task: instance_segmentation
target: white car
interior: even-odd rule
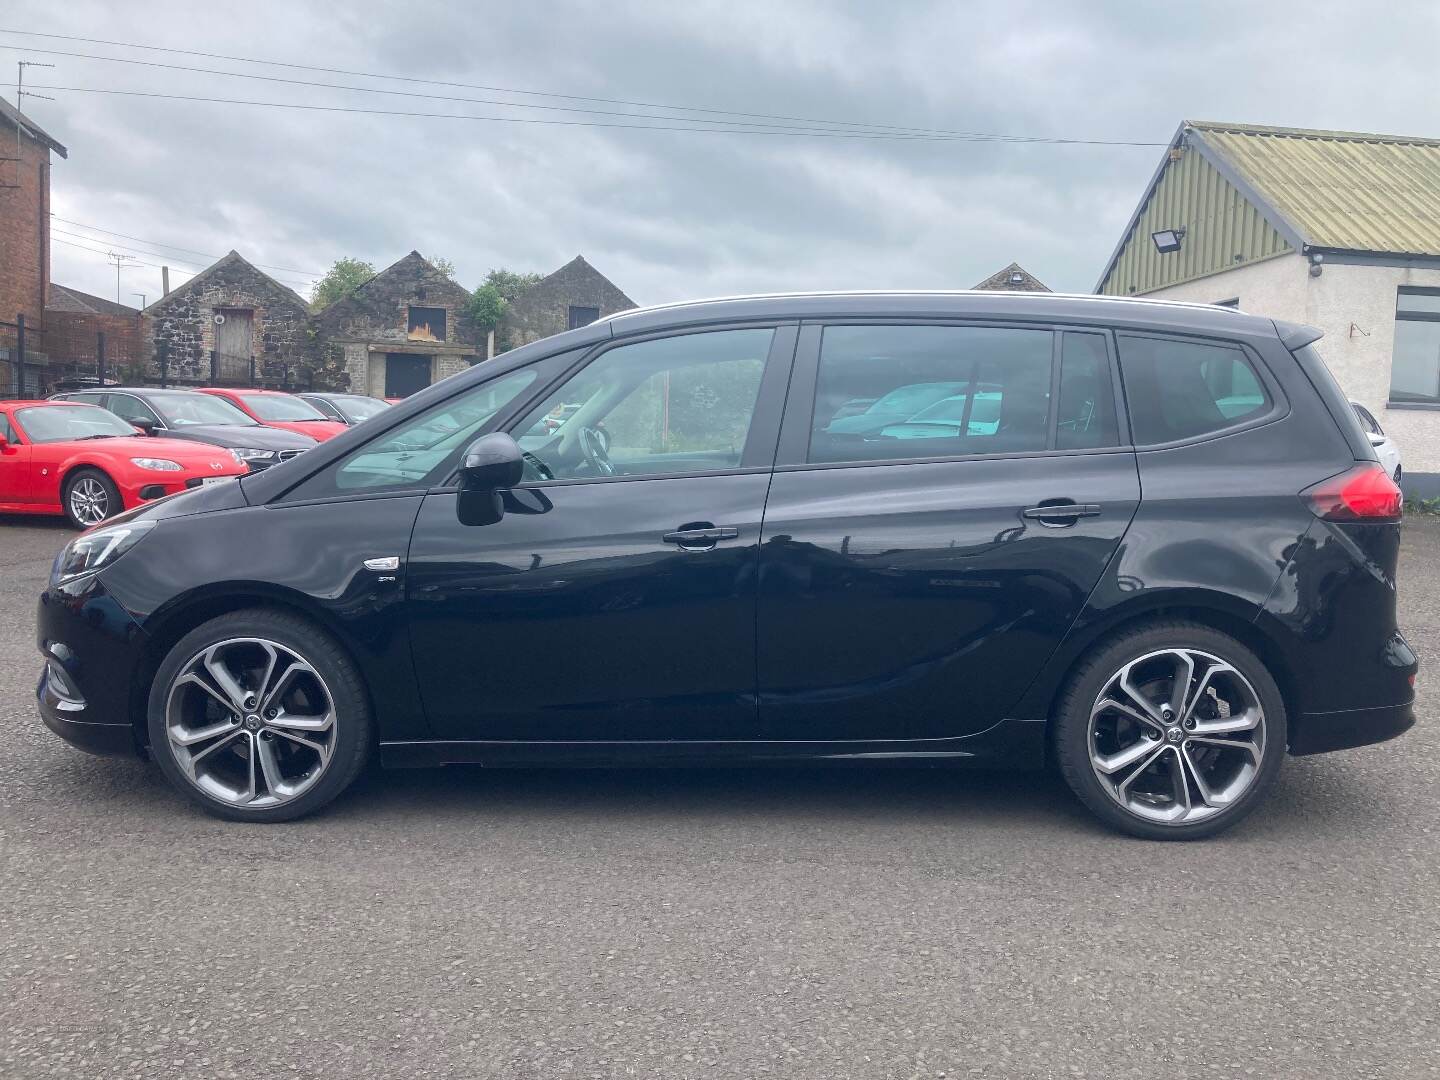
[[[1401,455],[1397,444],[1387,436],[1371,412],[1361,404],[1351,401],[1352,405],[1370,442],[1375,448],[1380,462],[1398,485],[1402,481]]]

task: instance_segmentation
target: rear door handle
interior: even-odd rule
[[[1038,520],[1043,524],[1072,524],[1077,519],[1083,517],[1098,516],[1102,510],[1099,504],[1086,504],[1058,500],[1023,509],[1022,513],[1024,517]]]
[[[689,550],[700,550],[712,548],[720,541],[738,538],[739,530],[735,527],[718,527],[706,525],[684,528],[662,534],[661,540],[666,543],[672,543]]]

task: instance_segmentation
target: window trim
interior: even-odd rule
[[[1258,352],[1247,344],[1226,338],[1212,338],[1188,334],[1145,331],[1116,330],[1115,335],[1122,387],[1124,379],[1122,349],[1124,338],[1133,338],[1172,341],[1237,350],[1244,357],[1269,397],[1272,407],[1261,414],[1200,434],[1179,439],[1153,443],[1132,443],[1137,453],[1164,450],[1200,444],[1277,422],[1290,414],[1291,406],[1279,382]],[[1129,418],[1128,390],[1125,394],[1125,415]]]
[[[119,398],[126,398],[135,403],[149,413],[156,430],[166,430],[167,426],[156,410],[147,402],[135,395],[130,393],[110,391],[104,394],[105,402],[104,408],[112,412],[116,411],[109,406],[113,400]],[[121,416],[121,419],[133,425],[133,421]]]
[[[1130,424],[1122,393],[1114,328],[1061,321],[1034,321],[1010,318],[946,318],[862,316],[802,320],[791,379],[791,394],[781,429],[775,471],[903,465],[1103,453],[1132,452]],[[1052,371],[1050,415],[1048,425],[1047,449],[1038,450],[889,458],[836,462],[809,462],[808,458],[823,331],[830,326],[945,326],[966,328],[1019,329],[1052,334]],[[1107,447],[1054,449],[1054,433],[1058,420],[1057,381],[1065,333],[1098,334],[1104,340],[1117,421],[1117,445]]]
[[[1395,323],[1406,322],[1440,323],[1440,311],[1402,311],[1400,305],[1401,297],[1408,295],[1440,296],[1440,288],[1435,287],[1402,285],[1396,287]],[[1393,399],[1394,383],[1395,344],[1392,338],[1390,361],[1390,384],[1387,388],[1386,408],[1415,409],[1423,410],[1440,408],[1440,364],[1435,375],[1436,392],[1433,396]]]

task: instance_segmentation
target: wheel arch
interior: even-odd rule
[[[339,647],[361,675],[361,682],[373,717],[376,704],[369,681],[364,675],[365,668],[342,630],[302,593],[259,582],[228,582],[207,587],[178,598],[152,614],[144,623],[146,638],[130,690],[129,714],[137,745],[148,752],[148,705],[152,684],[160,666],[176,643],[195,628],[214,618],[235,612],[254,609],[282,612],[302,619],[330,637]]]

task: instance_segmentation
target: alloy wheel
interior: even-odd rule
[[[300,797],[317,783],[330,764],[335,744],[336,711],[332,694],[315,668],[293,649],[272,640],[244,636],[209,645],[185,662],[171,685],[167,699],[165,725],[171,751],[184,776],[205,794],[231,806],[250,808],[274,807]]]
[[[1264,712],[1254,687],[1238,669],[1217,656],[1193,649],[1175,648],[1148,653],[1125,664],[1107,680],[1091,708],[1087,735],[1091,766],[1104,791],[1125,810],[1141,819],[1164,825],[1183,825],[1210,818],[1236,803],[1257,780],[1265,751]]]
[[[90,476],[83,476],[72,485],[69,497],[70,510],[75,519],[83,525],[92,526],[106,519],[109,513],[109,496],[100,480]]]

